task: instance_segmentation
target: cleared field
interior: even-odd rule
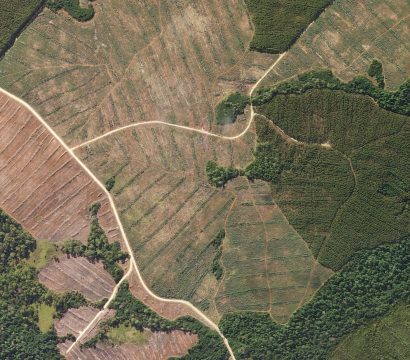
[[[365,360],[384,359],[393,359],[404,360],[410,358],[410,345],[409,341],[410,327],[410,305],[399,305],[393,308],[392,312],[381,319],[369,325],[354,332],[343,340],[331,356],[331,360],[340,360],[361,359]]]
[[[197,343],[197,336],[188,334],[181,331],[174,331],[170,332],[157,332],[151,333],[148,343],[140,346],[132,344],[127,344],[119,345],[114,347],[105,343],[97,343],[96,348],[84,349],[82,350],[76,347],[65,357],[69,360],[85,359],[90,360],[103,360],[107,359],[118,360],[144,360],[148,359],[157,360],[166,360],[171,357],[177,357],[185,355],[190,348]],[[64,350],[69,347],[70,342],[60,345],[60,349],[64,354]]]
[[[320,263],[333,269],[340,269],[358,249],[370,248],[386,242],[397,241],[410,234],[409,229],[410,214],[408,210],[410,183],[408,170],[410,166],[409,140],[410,118],[380,109],[369,97],[328,90],[314,90],[301,95],[277,96],[269,103],[257,109],[290,136],[304,143],[287,144],[275,132],[270,121],[265,118],[258,118],[260,141],[268,141],[272,147],[269,152],[280,154],[281,173],[274,183],[274,196],[290,222],[300,233],[309,244]],[[257,157],[262,165],[265,155]],[[316,145],[325,143],[327,147]]]
[[[101,300],[110,296],[115,285],[114,280],[104,268],[102,263],[90,263],[87,259],[80,257],[75,258],[73,257],[69,258],[65,256],[61,256],[58,261],[53,262],[39,272],[38,277],[40,282],[47,287],[57,293],[63,293],[67,291],[77,291],[83,294],[86,299],[95,302]]]
[[[229,191],[221,191],[208,184],[205,171],[206,164],[209,159],[216,159],[220,164],[244,166],[252,160],[251,150],[255,138],[251,133],[235,142],[219,139],[188,131],[155,125],[123,131],[76,150],[77,155],[100,177],[102,183],[114,176],[115,184],[111,191],[124,226],[136,256],[138,265],[149,285],[155,292],[163,296],[190,300],[202,309],[216,312],[209,300],[209,292],[214,292],[218,282],[209,272],[216,250],[211,244],[213,238],[224,227],[224,219],[232,203],[234,195]]]
[[[2,135],[0,141],[0,185],[2,189],[0,196],[0,207],[17,220],[28,231],[36,238],[57,242],[62,240],[71,239],[86,241],[90,229],[88,215],[89,206],[96,201],[101,202],[102,207],[99,213],[99,220],[110,241],[121,241],[119,230],[112,213],[107,199],[102,191],[56,140],[27,109],[5,95],[0,94],[0,127]]]
[[[100,311],[95,308],[83,306],[77,309],[70,309],[66,312],[62,318],[55,321],[54,324],[55,329],[58,336],[65,336],[71,334],[77,337],[96,315]]]
[[[282,323],[287,321],[295,310],[311,298],[312,294],[325,282],[332,272],[316,263],[307,245],[296,231],[291,227],[271,196],[271,189],[268,183],[261,181],[249,182],[244,178],[239,178],[227,187],[237,194],[226,220],[226,236],[223,246],[222,264],[225,271],[225,276],[217,295],[216,300],[219,311],[223,313],[238,311],[266,311],[278,322]]]
[[[73,145],[119,126],[141,121],[158,120],[209,129],[213,123],[215,105],[228,93],[238,90],[246,92],[270,65],[275,57],[249,52],[247,48],[252,36],[252,29],[248,18],[245,4],[239,0],[186,0],[177,2],[170,0],[146,0],[142,1],[122,0],[108,0],[93,3],[96,13],[94,19],[85,23],[75,23],[61,13],[55,14],[46,9],[22,35],[0,64],[0,85],[21,97],[35,107],[46,120],[68,144]]]
[[[387,88],[394,89],[410,76],[410,50],[408,46],[410,35],[410,3],[406,0],[337,0],[312,24],[285,56],[280,63],[264,81],[261,85],[270,85],[309,70],[321,68],[330,68],[336,75],[344,80],[348,80],[357,75],[366,73],[368,67],[375,57],[382,62],[385,74]]]

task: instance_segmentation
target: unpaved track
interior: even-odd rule
[[[65,143],[47,123],[32,107],[19,98],[3,89],[0,88],[0,92],[6,95],[15,101],[19,103],[29,110],[76,161],[99,186],[104,192],[109,200],[112,209],[128,252],[130,256],[130,267],[128,271],[114,289],[114,290],[109,299],[105,305],[103,310],[97,314],[67,351],[67,353],[71,351],[87,333],[98,321],[108,307],[110,303],[115,297],[120,284],[135,270],[139,280],[147,293],[154,298],[161,302],[182,304],[191,308],[200,320],[218,333],[222,338],[233,360],[235,360],[235,357],[231,348],[227,340],[223,335],[216,324],[204,314],[190,303],[183,300],[161,298],[154,294],[146,285],[137,266],[133,252],[119,217],[118,213],[111,195],[99,180]]]
[[[132,128],[148,125],[153,125],[157,124],[194,132],[227,140],[233,140],[238,139],[245,135],[249,130],[253,121],[255,114],[254,109],[252,104],[251,106],[251,112],[249,120],[247,125],[245,129],[240,133],[236,135],[232,136],[226,136],[215,133],[213,133],[203,129],[199,129],[181,125],[174,124],[158,120],[141,122],[120,127],[112,130],[94,138],[75,146],[70,149],[75,150],[93,143],[104,138],[119,132]],[[266,76],[270,73],[286,54],[286,52],[281,54],[273,64],[252,87],[250,93],[250,97],[252,98],[253,93]]]

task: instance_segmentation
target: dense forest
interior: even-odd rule
[[[325,285],[319,290],[311,302],[299,309],[285,326],[281,326],[272,321],[268,314],[247,312],[230,314],[224,316],[221,321],[220,328],[229,341],[239,359],[309,359],[322,360],[329,359],[330,354],[345,335],[375,319],[385,315],[393,304],[400,301],[410,301],[410,238],[395,244],[383,245],[371,250],[364,250],[357,252],[346,266],[327,281]]]
[[[38,325],[38,316],[35,305],[42,303],[51,304],[54,296],[42,285],[38,281],[35,269],[27,265],[24,260],[28,258],[35,247],[35,241],[22,227],[0,209],[0,248],[1,252],[0,285],[0,358],[14,360],[39,359],[61,359],[57,346],[57,337],[53,331],[42,333]]]
[[[272,53],[280,53],[286,51],[296,40],[308,26],[311,22],[315,20],[327,6],[331,4],[333,0],[312,0],[308,1],[302,0],[285,1],[281,0],[244,0],[247,6],[251,16],[252,21],[255,27],[255,32],[250,46],[251,50]]]
[[[46,0],[4,0],[0,2],[0,58],[4,55],[5,51],[13,45],[14,41],[29,22],[42,8]]]
[[[82,22],[87,21],[92,19],[95,13],[94,9],[92,5],[84,8],[80,6],[79,0],[47,0],[47,7],[51,10],[55,12],[60,11],[58,10],[64,9],[68,13],[75,19]]]

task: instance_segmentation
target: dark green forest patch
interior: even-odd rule
[[[238,359],[276,359],[291,360],[310,359],[321,360],[329,359],[330,355],[344,336],[375,319],[380,318],[388,312],[391,305],[397,302],[410,300],[410,290],[408,286],[410,279],[410,240],[406,239],[398,243],[385,245],[369,250],[363,250],[356,253],[345,267],[328,280],[324,286],[317,292],[313,300],[296,312],[287,325],[281,326],[272,321],[268,314],[248,312],[224,315],[219,326],[228,339]]]
[[[271,181],[275,198],[290,222],[305,240],[320,263],[335,270],[341,268],[357,250],[374,247],[385,242],[396,241],[409,234],[410,210],[410,118],[381,109],[370,97],[341,91],[329,90],[330,85],[340,83],[332,77],[324,82],[323,77],[319,79],[311,77],[307,82],[299,80],[281,86],[281,90],[257,107],[256,111],[266,117],[258,117],[256,121],[258,140],[254,162],[244,171],[248,177]],[[272,121],[288,135],[303,143],[288,142],[272,125]],[[402,87],[394,96],[398,103],[403,103],[407,89]],[[310,84],[325,84],[325,88],[311,88]],[[308,84],[307,89],[303,88],[302,84]],[[296,88],[301,91],[293,94]],[[319,144],[326,143],[326,147]]]
[[[4,55],[5,51],[12,46],[15,40],[23,30],[43,7],[45,0],[2,0],[0,3],[0,58]]]
[[[51,10],[55,12],[64,9],[71,16],[76,20],[82,22],[90,20],[94,17],[95,12],[93,6],[89,5],[86,7],[81,7],[79,1],[80,0],[47,0],[47,7]]]
[[[308,1],[304,0],[244,0],[247,6],[251,16],[252,21],[255,27],[255,33],[250,45],[251,50],[270,53],[280,53],[286,51],[296,40],[308,26],[311,22],[315,20],[327,6],[331,4],[334,0],[312,0]]]

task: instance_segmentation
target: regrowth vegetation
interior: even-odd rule
[[[234,123],[238,115],[244,114],[245,107],[251,102],[248,96],[246,96],[239,92],[235,92],[224,99],[217,105],[216,110],[216,122],[218,125],[222,125]]]
[[[285,359],[327,359],[344,335],[349,333],[372,320],[380,317],[386,314],[392,304],[401,300],[409,300],[410,294],[408,285],[410,280],[410,240],[406,239],[399,243],[380,246],[376,249],[360,251],[354,255],[351,262],[331,278],[327,282],[317,293],[313,300],[295,313],[286,326],[280,326],[273,322],[268,315],[248,312],[225,315],[220,324],[223,332],[228,339],[236,354],[238,359],[270,359],[274,358]]]
[[[249,48],[253,50],[271,53],[280,53],[285,51],[291,46],[307,27],[310,23],[316,19],[320,14],[333,0],[309,0],[311,1],[299,0],[288,1],[280,0],[245,0],[255,27],[255,33]]]

